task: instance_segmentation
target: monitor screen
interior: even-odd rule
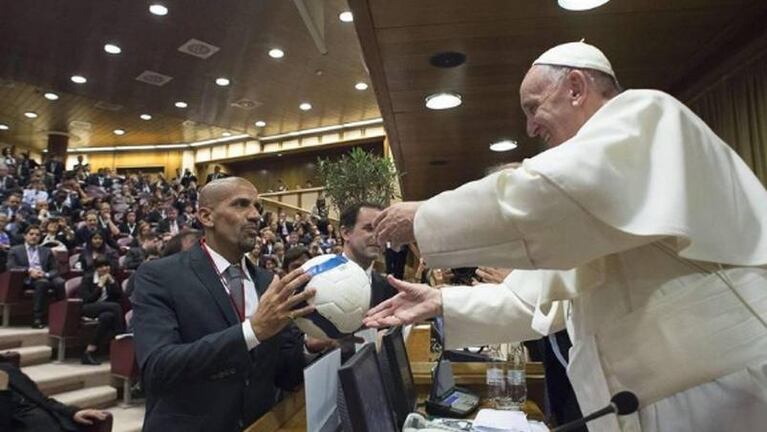
[[[341,413],[344,430],[356,432],[397,432],[397,428],[383,382],[374,344],[370,343],[364,346],[347,362],[338,371],[340,383],[345,403],[339,406]]]
[[[412,373],[404,341],[401,326],[390,328],[382,337],[381,353],[383,374],[385,378],[385,383],[398,425],[401,429],[408,414],[415,411],[417,395]]]

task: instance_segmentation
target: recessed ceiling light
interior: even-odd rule
[[[46,92],[44,95],[44,96],[47,100],[54,101],[59,99],[59,97],[56,93],[50,92]]]
[[[37,113],[32,111],[29,111],[24,113],[24,116],[30,119],[34,119],[38,117],[38,115]]]
[[[121,129],[116,129],[112,132],[116,135],[120,135],[120,136],[125,134],[126,132],[125,130]]]
[[[300,110],[305,111],[311,110],[312,109],[312,105],[310,104],[311,103],[305,102],[299,105]]]
[[[282,153],[278,153],[277,155],[278,157],[282,157],[284,155]]]
[[[355,85],[355,89],[362,91],[368,89],[368,84],[364,82],[357,82]]]
[[[346,23],[353,22],[353,16],[352,12],[348,11],[344,11],[339,14],[339,20]]]
[[[179,108],[183,109],[188,107],[188,105],[186,102],[182,101],[176,101],[174,105],[178,108]]]
[[[168,8],[161,4],[151,4],[149,8],[150,13],[155,14],[153,15],[162,16],[167,15],[168,11]]]
[[[104,49],[107,53],[116,55],[121,53],[121,49],[118,45],[108,43],[104,45]]]
[[[268,53],[269,56],[276,59],[284,57],[285,53],[283,50],[276,48],[272,48]]]
[[[85,77],[78,75],[74,75],[70,78],[72,82],[79,84],[83,84],[87,82],[87,80]]]
[[[575,11],[581,11],[593,9],[603,5],[610,0],[558,0],[559,6],[565,9]]]
[[[227,86],[230,84],[230,80],[226,78],[222,77],[220,77],[215,80],[216,85],[224,87]]]
[[[142,120],[146,120],[147,121],[152,119],[152,116],[149,114],[141,114],[140,117]]]
[[[433,110],[439,110],[450,109],[458,106],[462,104],[462,99],[460,95],[456,93],[438,93],[427,96],[425,100],[426,107]]]
[[[516,141],[512,140],[504,140],[496,142],[490,145],[490,150],[496,152],[502,152],[509,151],[514,149],[518,146]]]
[[[222,135],[223,137],[227,137],[231,136],[231,133],[229,132],[223,132]]]
[[[1,124],[0,122],[0,130],[8,130],[10,129],[8,125],[4,124]]]
[[[257,127],[264,127],[266,126],[266,122],[261,120],[257,121],[255,123],[256,128]]]

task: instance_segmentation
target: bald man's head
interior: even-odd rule
[[[235,189],[239,186],[252,188],[257,195],[257,190],[254,185],[244,178],[238,177],[228,177],[215,180],[205,185],[200,191],[198,201],[199,199],[199,206],[202,207],[214,208],[223,200]]]
[[[229,177],[210,182],[200,190],[198,217],[200,223],[204,228],[207,241],[220,253],[224,251],[230,251],[232,255],[240,255],[253,249],[257,240],[260,217],[258,209],[258,192],[254,185],[245,179],[237,177]]]

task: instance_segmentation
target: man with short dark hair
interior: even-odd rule
[[[46,309],[47,292],[52,291],[56,299],[60,300],[65,297],[64,280],[59,276],[56,261],[51,250],[45,247],[38,246],[41,236],[40,228],[34,224],[26,228],[24,236],[24,244],[15,246],[10,249],[8,256],[8,269],[25,269],[29,274],[23,284],[34,289],[33,300],[33,310],[34,318],[32,328],[44,328],[43,319]]]
[[[373,227],[373,222],[383,209],[379,206],[371,203],[360,203],[352,206],[343,211],[340,217],[340,232],[344,241],[343,255],[360,266],[367,274],[371,282],[371,296],[370,307],[373,307],[397,294],[397,290],[392,287],[383,276],[373,270],[375,260],[381,255],[381,249],[376,240]]]

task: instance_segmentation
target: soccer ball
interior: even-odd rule
[[[313,277],[305,286],[316,290],[316,295],[307,302],[315,307],[315,311],[308,315],[295,319],[296,325],[308,335],[314,337],[324,339],[337,339],[347,335],[352,334],[362,326],[362,320],[369,308],[371,295],[371,286],[366,272],[357,264],[340,255],[326,254],[311,259],[302,265],[303,269]]]

